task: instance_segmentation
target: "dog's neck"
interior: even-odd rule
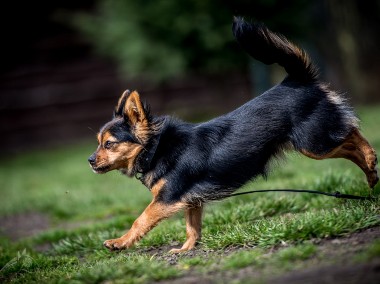
[[[143,152],[139,155],[137,165],[136,172],[136,176],[139,175],[144,175],[151,170],[152,166],[152,162],[154,158],[161,140],[161,136],[164,132],[167,126],[166,118],[164,117],[163,119],[156,123],[158,126],[158,130],[155,135],[154,135],[150,138],[148,143],[144,148]]]

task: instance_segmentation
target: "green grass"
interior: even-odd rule
[[[269,264],[277,269],[286,268],[289,264],[294,265],[295,262],[305,260],[313,256],[316,252],[316,246],[312,244],[308,243],[309,244],[302,244],[294,246],[281,249],[276,252],[269,254],[265,254],[265,251],[261,249],[245,250],[239,251],[230,255],[222,260],[222,265],[223,269],[238,269],[243,268],[249,266],[263,267]]]
[[[273,268],[285,270],[313,256],[317,246],[311,242],[323,238],[341,236],[379,224],[380,201],[350,201],[308,194],[284,193],[264,193],[241,196],[210,204],[206,207],[203,224],[203,236],[200,248],[208,253],[192,256],[182,255],[173,266],[165,253],[150,254],[148,248],[164,246],[169,247],[175,242],[184,242],[186,235],[183,214],[163,222],[151,232],[138,244],[127,252],[111,253],[105,250],[102,245],[103,240],[122,235],[151,200],[151,194],[139,181],[126,178],[115,172],[104,175],[94,175],[85,161],[96,147],[94,139],[93,143],[30,153],[3,160],[0,166],[0,217],[37,212],[48,217],[52,227],[35,235],[14,241],[4,235],[0,237],[0,281],[20,283],[32,282],[93,283],[107,282],[124,283],[144,283],[177,277],[191,271],[202,274],[214,271],[233,271],[244,267]],[[296,154],[288,154],[286,163],[280,160],[267,181],[261,178],[245,186],[242,190],[275,188],[302,188],[365,195],[369,192],[362,172],[349,161],[339,160],[314,161]],[[380,107],[367,107],[360,110],[364,134],[380,153]],[[356,258],[360,261],[365,261],[379,256],[379,243],[375,244]],[[221,256],[226,248],[241,248],[234,252]],[[378,185],[374,194],[380,193]]]

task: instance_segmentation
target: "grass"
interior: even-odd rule
[[[262,267],[270,263],[273,268],[274,265],[277,269],[289,266],[289,264],[294,265],[294,262],[307,259],[313,256],[316,252],[316,245],[308,243],[298,245],[281,249],[274,253],[269,254],[265,254],[265,250],[260,249],[250,250],[243,250],[233,254],[229,256],[222,261],[222,267],[225,269],[238,269],[246,267],[252,265]]]
[[[115,172],[104,175],[94,175],[85,161],[97,145],[91,143],[50,150],[30,153],[3,160],[0,166],[0,192],[4,198],[0,199],[0,218],[37,212],[49,218],[51,225],[49,229],[17,240],[10,240],[5,233],[0,237],[0,281],[19,283],[31,282],[94,283],[106,282],[125,283],[145,283],[178,277],[192,271],[199,274],[220,271],[232,271],[246,267],[261,269],[268,267],[283,271],[312,257],[316,251],[315,240],[346,235],[370,227],[380,225],[380,201],[349,201],[308,194],[282,193],[264,193],[241,196],[210,204],[206,208],[203,225],[203,237],[200,248],[206,252],[194,256],[182,255],[173,266],[170,256],[162,252],[154,253],[148,251],[153,247],[168,247],[185,240],[185,224],[181,214],[163,222],[132,249],[121,253],[110,253],[102,247],[103,240],[121,235],[127,229],[150,201],[150,192],[136,180],[126,178]],[[362,172],[350,162],[342,160],[315,161],[290,153],[286,158],[287,162],[279,162],[279,167],[275,167],[268,180],[259,179],[245,186],[242,190],[274,188],[306,188],[333,192],[337,190],[343,193],[367,195],[368,191]],[[367,107],[360,110],[364,134],[380,153],[379,107]],[[366,261],[380,256],[378,241],[355,258],[359,261]],[[374,193],[379,191],[378,185]]]

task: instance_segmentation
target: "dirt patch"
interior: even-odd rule
[[[380,239],[380,227],[376,227],[351,234],[349,237],[322,240],[319,244],[318,251],[316,257],[305,262],[305,269],[298,269],[268,280],[268,283],[311,283],[335,283],[379,283],[380,275],[380,259],[376,259],[367,263],[355,263],[355,256],[367,248],[374,241]]]
[[[338,255],[345,256],[341,261],[344,263],[349,263],[352,256],[364,250],[370,244],[374,241],[380,239],[380,227],[374,227],[354,233],[346,237],[330,239],[324,239],[316,243],[319,245],[319,249],[320,253],[324,255],[328,259],[332,259]]]
[[[49,229],[50,225],[49,219],[47,216],[37,212],[28,212],[30,213],[14,214],[16,215],[4,216],[0,217],[0,234],[4,235],[12,240],[17,240],[26,237],[30,237],[35,235],[45,230]]]
[[[283,283],[303,284],[306,283],[313,284],[330,283],[334,284],[341,283],[349,284],[364,283],[368,284],[371,283],[375,284],[379,283],[380,277],[380,259],[367,264],[355,264],[340,266],[329,266],[318,268],[310,268],[305,270],[292,272],[276,278],[269,280],[268,283],[278,284]]]

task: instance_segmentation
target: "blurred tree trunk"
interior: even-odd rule
[[[366,103],[379,100],[379,94],[378,90],[380,86],[379,79],[379,55],[377,42],[379,42],[378,35],[378,19],[379,5],[377,1],[370,1],[363,3],[359,0],[326,0],[326,9],[330,16],[330,22],[332,35],[338,52],[338,59],[342,69],[344,85],[346,85],[353,99],[358,102]]]
[[[360,71],[359,60],[360,53],[357,39],[355,39],[356,29],[360,28],[360,18],[356,10],[354,1],[350,0],[343,1],[341,0],[329,0],[328,5],[329,11],[331,15],[337,46],[339,49],[340,60],[342,64],[344,74],[346,78],[346,83],[350,89],[351,97],[353,97],[360,101],[366,101],[366,96],[367,96],[365,80]]]

